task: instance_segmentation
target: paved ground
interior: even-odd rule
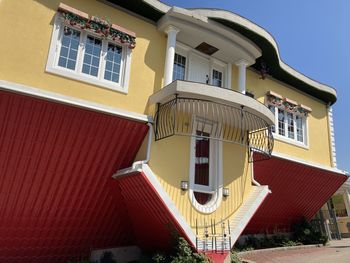
[[[261,252],[250,255],[244,256],[244,259],[250,260],[254,262],[261,263],[334,263],[350,263],[350,238],[346,239],[331,241],[329,246],[316,248],[311,248],[295,250],[273,251],[265,252]]]

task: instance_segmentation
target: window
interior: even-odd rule
[[[275,106],[269,104],[268,107],[271,112],[275,115]],[[274,134],[275,132],[275,126],[274,124],[271,128],[271,130]]]
[[[173,80],[185,80],[185,75],[186,61],[186,57],[183,56],[176,53],[175,55],[174,62],[173,76]]]
[[[221,200],[222,190],[219,186],[222,186],[222,175],[221,166],[222,158],[219,158],[221,150],[221,141],[210,139],[210,133],[214,130],[217,123],[212,121],[196,117],[194,123],[195,127],[196,127],[194,135],[191,140],[191,152],[190,185],[190,198],[195,207],[200,211],[205,213],[213,212],[218,206]]]
[[[192,48],[181,43],[177,42],[174,56],[174,60],[172,76],[172,81],[178,80],[182,80],[206,84],[215,86],[225,88],[231,89],[231,84],[229,80],[227,80],[231,78],[231,72],[229,69],[228,64],[222,61],[212,57],[206,55]]]
[[[80,32],[76,30],[72,29],[68,27],[65,27],[62,36],[62,41],[58,64],[59,66],[73,70],[75,70],[76,66],[77,57],[80,38]]]
[[[276,125],[272,127],[272,131],[278,136],[282,136],[284,137],[303,144],[306,144],[306,117],[295,113],[292,113],[286,110],[281,109],[269,104],[268,107],[275,116],[275,121]],[[277,126],[277,131],[275,130]]]
[[[332,198],[331,197],[332,201],[337,218],[338,217],[347,217],[349,216],[348,213],[345,203],[344,199],[343,194],[336,194]]]
[[[219,87],[222,87],[222,76],[223,76],[222,72],[218,71],[214,69],[213,68],[212,77],[212,85]]]
[[[126,93],[128,89],[128,81],[130,72],[131,50],[125,45],[119,44],[88,31],[70,27],[62,22],[62,18],[58,15],[56,18],[51,43],[49,57],[46,68],[48,72],[85,82]]]

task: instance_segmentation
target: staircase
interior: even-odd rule
[[[225,221],[222,220],[216,224],[214,220],[209,223],[204,222],[204,228],[199,230],[196,226],[196,245],[198,251],[209,252],[223,253],[230,250],[239,237],[242,232],[250,220],[269,192],[268,186],[254,186],[248,197],[245,201],[236,212],[229,220]]]

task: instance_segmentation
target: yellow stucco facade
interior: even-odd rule
[[[164,33],[158,31],[155,25],[121,11],[117,9],[97,1],[84,1],[83,6],[81,1],[63,1],[68,5],[95,16],[108,18],[111,22],[135,32],[137,37],[137,47],[132,52],[131,70],[129,84],[129,90],[127,95],[119,92],[44,72],[45,71],[53,28],[53,21],[60,1],[39,0],[35,1],[28,0],[18,1],[5,0],[0,2],[0,21],[2,25],[6,25],[10,20],[13,26],[1,26],[0,31],[3,36],[0,52],[2,57],[0,64],[0,79],[6,80],[73,97],[144,114],[147,106],[148,97],[162,86],[162,82],[165,56],[166,38]]]
[[[148,97],[163,87],[164,64],[166,53],[167,38],[164,32],[160,32],[155,24],[99,1],[90,1],[66,0],[64,3],[89,14],[101,17],[107,17],[110,21],[136,33],[136,48],[132,50],[131,70],[128,90],[127,94],[45,72],[53,27],[53,21],[60,1],[54,0],[26,0],[20,1],[0,0],[0,25],[6,25],[11,20],[11,26],[1,26],[0,31],[2,38],[0,48],[0,79],[34,87],[39,89],[122,109],[142,114],[152,114],[155,108],[150,109],[148,103]],[[231,218],[252,190],[252,182],[251,165],[248,161],[248,152],[247,147],[223,141],[223,187],[229,188],[230,195],[222,200],[221,204],[214,212],[206,214],[199,211],[194,207],[187,192],[180,189],[180,181],[189,181],[190,159],[190,143],[191,137],[181,136],[173,136],[159,141],[152,140],[150,166],[164,189],[185,219],[195,232],[196,223],[202,228],[204,223],[213,220],[217,222],[225,221]],[[311,108],[312,112],[307,116],[307,131],[308,145],[304,147],[298,146],[279,139],[275,139],[274,151],[288,156],[324,166],[331,167],[330,137],[326,104],[287,85],[270,78],[262,80],[256,72],[247,70],[247,89],[253,91],[256,99],[265,104],[266,92],[272,91]],[[232,89],[237,90],[238,69],[233,64],[232,71]],[[144,156],[146,144],[144,144],[139,157]]]
[[[164,188],[177,206],[180,212],[195,231],[196,226],[203,228],[205,224],[210,224],[211,220],[215,220],[219,224],[230,219],[243,202],[246,197],[250,192],[252,186],[250,164],[248,162],[247,151],[245,147],[240,145],[229,143],[223,143],[223,187],[229,188],[230,194],[228,197],[222,199],[221,205],[213,213],[203,213],[199,211],[193,206],[189,196],[188,191],[182,191],[179,186],[182,180],[189,181],[190,165],[190,137],[180,136],[174,136],[164,140],[160,140],[152,145],[150,166],[158,178]]]
[[[266,95],[268,91],[272,91],[306,106],[310,107],[312,111],[307,118],[307,135],[308,145],[304,147],[289,143],[282,139],[275,138],[274,152],[290,155],[292,157],[331,167],[330,138],[328,125],[327,108],[326,104],[287,85],[269,78],[262,80],[260,75],[252,71],[248,71],[247,82],[247,88],[251,90],[260,102],[265,103]]]

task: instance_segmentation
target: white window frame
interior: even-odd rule
[[[95,85],[101,87],[124,93],[128,93],[128,87],[129,83],[131,60],[132,54],[131,49],[126,46],[128,45],[117,44],[112,41],[109,41],[90,31],[80,30],[65,24],[60,14],[56,14],[54,21],[54,25],[46,68],[46,72],[47,72],[66,77],[72,79]],[[58,66],[58,61],[61,49],[61,42],[64,26],[69,27],[80,32],[80,40],[75,70],[71,70],[63,67]],[[82,72],[82,68],[85,51],[85,44],[88,35],[100,38],[102,42],[102,49],[100,58],[99,71],[97,77],[86,74]],[[107,80],[104,79],[108,43],[122,47],[122,54],[119,77],[119,83]]]
[[[207,85],[213,85],[213,81],[212,77],[213,71],[214,69],[222,73],[222,84],[221,88],[231,89],[230,83],[227,83],[228,71],[228,64],[222,61],[200,52],[195,49],[188,46],[182,43],[178,42],[176,42],[175,53],[176,53],[186,58],[185,72],[185,76],[184,81],[188,81],[188,77],[190,76],[191,70],[190,63],[191,57],[193,54],[197,56],[199,56],[208,60],[209,62],[209,70],[208,74],[209,78],[209,84]]]
[[[209,186],[195,184],[195,179],[196,137],[196,129],[194,128],[193,133],[191,138],[190,149],[190,160],[189,183],[189,198],[196,209],[201,212],[206,214],[214,212],[220,205],[222,200],[223,180],[223,164],[222,141],[220,140],[210,139],[209,160]],[[212,198],[207,204],[203,205],[197,202],[194,192],[200,192],[205,193],[212,194]],[[193,128],[196,127],[198,122],[206,122],[202,118],[193,116]],[[220,125],[218,124],[212,124],[215,125]]]
[[[298,141],[297,138],[296,113],[290,113],[293,115],[294,127],[294,139],[288,137],[289,134],[288,129],[288,120],[287,115],[288,111],[277,107],[277,106],[270,104],[274,107],[275,113],[274,111],[275,123],[275,128],[273,134],[274,134],[274,138],[297,146],[302,148],[309,149],[309,145],[308,126],[308,117],[299,115],[302,119],[303,135],[303,142]],[[279,134],[278,123],[278,109],[282,110],[284,113],[284,127],[285,135],[283,135]]]

